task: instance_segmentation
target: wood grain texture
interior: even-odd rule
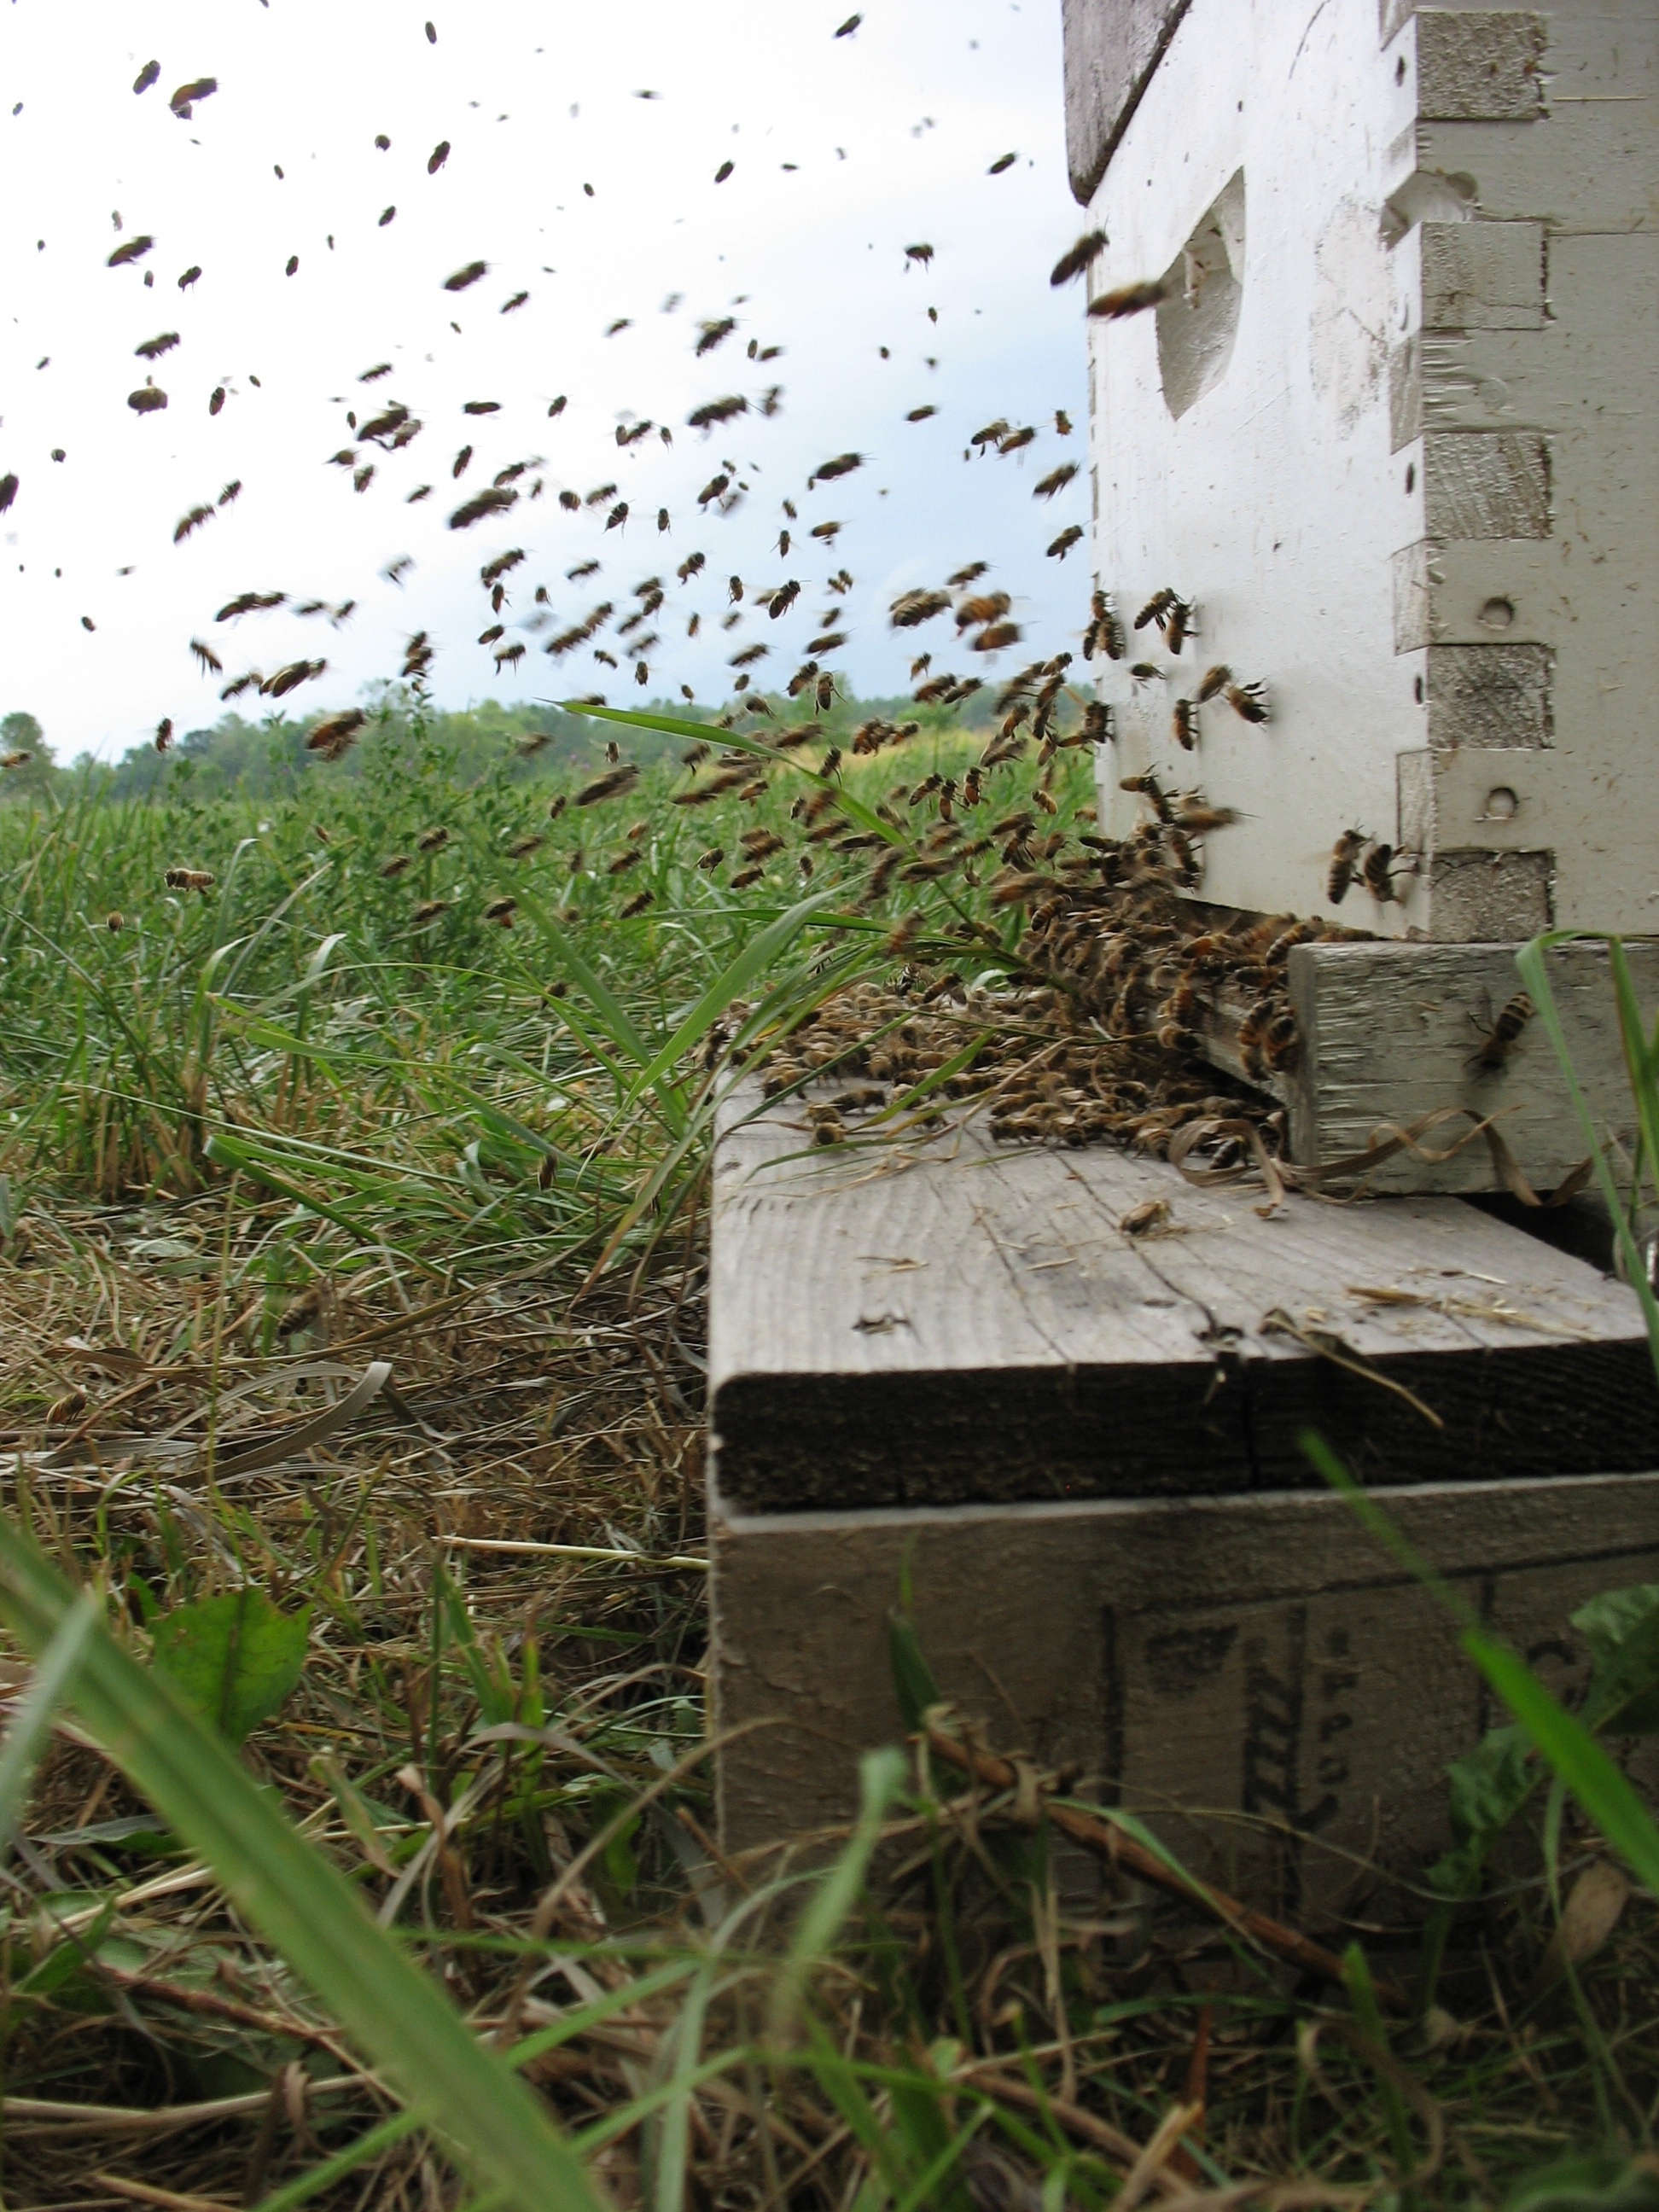
[[[1559,1065],[1540,1020],[1528,1024],[1501,1069],[1489,1073],[1473,1063],[1485,1020],[1521,988],[1510,945],[1400,945],[1378,943],[1297,948],[1290,957],[1290,987],[1305,1043],[1295,1079],[1291,1113],[1291,1155],[1309,1165],[1364,1149],[1373,1131],[1449,1106],[1501,1115],[1504,1135],[1535,1188],[1553,1188],[1583,1157],[1585,1147]],[[1625,1145],[1635,1129],[1605,947],[1587,941],[1562,947],[1550,957],[1553,988],[1580,1085],[1601,1128]],[[1485,1145],[1477,1143],[1439,1167],[1405,1156],[1376,1170],[1376,1188],[1474,1191],[1498,1188]],[[1638,994],[1650,1024],[1659,1010],[1659,945],[1650,941],[1627,947]],[[1425,1142],[1437,1151],[1449,1140],[1430,1137]]]
[[[1542,64],[1547,27],[1542,15],[1516,10],[1453,11],[1419,7],[1415,16],[1420,113],[1425,120],[1525,122],[1543,114]]]
[[[1540,330],[1543,327],[1545,300],[1545,234],[1541,222],[1425,222],[1421,228],[1423,329],[1434,331],[1464,330]]]
[[[1189,0],[1062,0],[1067,161],[1074,198],[1085,204],[1092,198],[1146,86],[1189,5]]]
[[[1188,1863],[1231,1884],[1255,1904],[1318,1925],[1326,1909],[1352,1904],[1351,1851],[1414,1875],[1447,1843],[1444,1771],[1495,1719],[1449,1618],[1381,1552],[1341,1499],[1305,1493],[1239,1498],[746,1517],[717,1508],[711,1524],[714,1671],[717,1728],[766,1723],[720,1753],[718,1785],[724,1842],[738,1850],[849,1818],[857,1802],[857,1754],[902,1735],[884,1632],[907,1559],[920,1641],[945,1695],[1000,1751],[1024,1750],[1047,1766],[1074,1759],[1093,1790],[1151,1819]],[[1557,1693],[1574,1697],[1588,1657],[1568,1616],[1594,1594],[1659,1577],[1659,1477],[1638,1475],[1535,1483],[1414,1486],[1389,1493],[1390,1517],[1515,1648],[1534,1652]],[[1391,1896],[1382,1911],[1420,1919],[1420,1905]]]
[[[1553,736],[1551,689],[1553,654],[1540,643],[1431,644],[1425,661],[1430,748],[1450,749],[1461,746],[1518,748],[1547,745]]]
[[[799,1109],[738,1123],[742,1099],[728,1109],[714,1166],[710,1340],[711,1415],[720,1495],[745,1512],[1292,1488],[1312,1480],[1297,1439],[1310,1423],[1348,1440],[1370,1480],[1471,1480],[1644,1466],[1659,1461],[1659,1401],[1633,1297],[1593,1270],[1451,1200],[1431,1198],[1344,1207],[1296,1198],[1273,1220],[1258,1218],[1259,1191],[1198,1189],[1166,1164],[1096,1147],[1071,1152],[996,1146],[975,1122],[928,1145],[874,1142],[811,1154]],[[1263,1326],[1279,1309],[1301,1327],[1333,1330],[1369,1372],[1356,1375]],[[1133,1237],[1118,1224],[1150,1198],[1166,1201],[1170,1233]],[[1382,1304],[1361,1293],[1379,1287],[1421,1295],[1424,1304]],[[1445,1424],[1438,1429],[1387,1382],[1419,1397]]]
[[[1547,538],[1550,533],[1550,476],[1548,441],[1539,433],[1528,431],[1480,432],[1431,431],[1424,435],[1425,520],[1431,538],[1469,540]]]

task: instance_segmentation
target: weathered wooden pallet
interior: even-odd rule
[[[1166,1164],[1101,1148],[1066,1151],[998,1146],[973,1117],[924,1141],[872,1140],[817,1152],[799,1108],[747,1119],[732,1109],[716,1153],[710,1356],[711,1413],[723,1497],[746,1512],[1279,1490],[1315,1482],[1297,1439],[1310,1424],[1340,1440],[1370,1482],[1468,1481],[1659,1466],[1659,1401],[1635,1297],[1592,1269],[1449,1197],[1341,1206],[1296,1195],[1271,1219],[1260,1217],[1260,1188],[1197,1188]],[[1138,1236],[1120,1224],[1149,1201],[1167,1206],[1170,1218]]]
[[[888,1662],[887,1617],[908,1583],[920,1642],[943,1693],[994,1747],[1082,1770],[1077,1790],[1146,1816],[1191,1866],[1261,1907],[1307,1923],[1365,1897],[1365,1917],[1420,1916],[1420,1905],[1382,1894],[1367,1869],[1417,1875],[1447,1844],[1445,1767],[1501,1718],[1459,1644],[1457,1623],[1395,1567],[1338,1498],[1307,1494],[877,1512],[714,1516],[713,1551],[716,1722],[721,1732],[757,1723],[720,1754],[720,1818],[726,1847],[738,1850],[845,1821],[857,1807],[857,1754],[904,1734]],[[1659,1475],[1401,1488],[1386,1501],[1395,1522],[1474,1610],[1570,1700],[1583,1690],[1589,1655],[1570,1616],[1599,1592],[1659,1580]],[[1659,1765],[1650,1750],[1638,1778],[1651,1790]]]
[[[1482,1035],[1522,987],[1511,945],[1427,945],[1381,941],[1299,945],[1289,956],[1289,990],[1301,1037],[1297,1057],[1275,1075],[1245,1067],[1237,1042],[1243,1004],[1235,997],[1217,1006],[1204,1029],[1204,1049],[1214,1063],[1271,1092],[1288,1107],[1288,1157],[1299,1166],[1328,1167],[1437,1115],[1446,1115],[1409,1148],[1397,1151],[1366,1179],[1374,1193],[1496,1191],[1506,1186],[1487,1142],[1470,1134],[1477,1120],[1489,1117],[1521,1171],[1540,1194],[1554,1190],[1585,1157],[1588,1148],[1558,1059],[1541,1019],[1529,1019],[1498,1067],[1480,1065]],[[1587,940],[1561,946],[1549,956],[1552,988],[1577,1080],[1604,1144],[1632,1149],[1637,1121],[1605,944]],[[1626,947],[1638,1000],[1650,1028],[1659,1013],[1659,942],[1642,939]]]
[[[1334,1204],[1297,1195],[1269,1218],[1259,1188],[1194,1187],[1166,1164],[1106,1151],[999,1147],[974,1118],[926,1132],[817,1150],[799,1104],[766,1109],[747,1085],[728,1103],[714,1161],[710,1358],[714,1678],[721,1729],[763,1721],[720,1755],[723,1832],[737,1848],[844,1817],[854,1798],[856,1753],[899,1733],[884,1633],[907,1556],[924,1643],[943,1686],[1001,1747],[1073,1760],[1139,1810],[1220,1808],[1224,1831],[1182,1845],[1261,1902],[1328,1901],[1353,1873],[1342,1851],[1417,1863],[1443,1832],[1443,1766],[1484,1725],[1481,1694],[1449,1623],[1313,1476],[1297,1439],[1321,1429],[1489,1620],[1570,1673],[1583,1657],[1567,1615],[1598,1589],[1659,1576],[1659,1398],[1634,1297],[1595,1269],[1450,1196]]]

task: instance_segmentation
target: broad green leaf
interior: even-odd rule
[[[69,1693],[83,1722],[137,1787],[212,1869],[232,1905],[286,1959],[419,2114],[520,2212],[600,2212],[601,2202],[574,2151],[553,2126],[538,2101],[471,2033],[436,1984],[371,1919],[346,1880],[300,1837],[219,1735],[198,1719],[162,1674],[140,1667],[96,1624],[88,1633]],[[12,1522],[0,1517],[0,1618],[29,1650],[43,1653],[73,1609],[76,1593]]]
[[[1594,1671],[1582,1717],[1585,1726],[1592,1730],[1608,1729],[1616,1734],[1646,1734],[1659,1729],[1659,1585],[1640,1585],[1601,1595],[1572,1615],[1572,1624],[1585,1637],[1593,1655]]]
[[[198,1715],[212,1723],[231,1745],[240,1745],[254,1729],[277,1711],[300,1680],[308,1642],[310,1607],[286,1615],[258,1590],[246,1585],[235,1592],[195,1601],[161,1617],[153,1630],[155,1662]]]
[[[1512,1725],[1491,1730],[1471,1752],[1448,1767],[1449,1822],[1457,1844],[1428,1873],[1429,1886],[1444,1897],[1460,1899],[1472,1896],[1478,1887],[1480,1869],[1489,1848],[1531,1794],[1540,1777],[1529,1758],[1530,1741],[1522,1729]]]
[[[1464,1647],[1599,1829],[1656,1898],[1659,1896],[1659,1830],[1626,1778],[1584,1728],[1562,1707],[1516,1656],[1481,1632],[1469,1631],[1463,1637]]]

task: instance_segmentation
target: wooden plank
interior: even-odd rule
[[[1288,1079],[1291,1157],[1313,1166],[1363,1150],[1380,1127],[1403,1127],[1443,1107],[1498,1115],[1504,1138],[1536,1189],[1551,1190],[1584,1158],[1585,1146],[1559,1064],[1541,1021],[1529,1022],[1497,1071],[1474,1063],[1484,1022],[1521,988],[1510,945],[1359,944],[1297,947],[1290,957],[1290,992],[1303,1036],[1301,1059]],[[1579,1083],[1601,1128],[1628,1147],[1635,1127],[1605,946],[1589,941],[1563,946],[1551,956],[1552,985]],[[1440,1165],[1406,1154],[1382,1165],[1374,1176],[1377,1191],[1486,1191],[1503,1187],[1484,1143],[1477,1142]],[[1650,1025],[1659,1010],[1659,944],[1648,940],[1627,947],[1638,999]],[[1433,1151],[1444,1150],[1449,1134],[1425,1139]]]
[[[763,1723],[720,1754],[722,1837],[738,1850],[846,1820],[857,1807],[857,1754],[902,1734],[887,1656],[886,1619],[908,1570],[921,1642],[945,1696],[1000,1750],[1024,1749],[1046,1766],[1074,1760],[1091,1789],[1149,1818],[1190,1863],[1269,1909],[1316,1925],[1327,1910],[1352,1909],[1353,1859],[1416,1876],[1447,1843],[1445,1764],[1471,1747],[1495,1717],[1447,1615],[1384,1555],[1340,1499],[1304,1495],[750,1517],[717,1510],[711,1529],[714,1670],[718,1729]],[[1594,1594],[1659,1578],[1659,1476],[1412,1487],[1389,1495],[1395,1523],[1511,1646],[1539,1655],[1553,1688],[1572,1702],[1585,1680],[1587,1654],[1569,1616]],[[1373,1895],[1365,1915],[1420,1918],[1420,1903]],[[1650,1747],[1638,1779],[1659,1779]]]
[[[1196,1188],[1167,1164],[1097,1147],[1068,1152],[996,1146],[975,1121],[924,1144],[884,1139],[814,1152],[799,1106],[742,1121],[752,1091],[729,1105],[715,1158],[711,1271],[710,1412],[722,1496],[744,1512],[1283,1489],[1313,1480],[1297,1440],[1310,1423],[1344,1440],[1370,1480],[1468,1480],[1638,1468],[1659,1462],[1659,1403],[1634,1297],[1591,1268],[1452,1200],[1431,1198],[1343,1208],[1297,1197],[1273,1219],[1259,1217],[1260,1191]],[[1274,1315],[1340,1338],[1359,1374],[1275,1331]],[[1122,1220],[1151,1200],[1170,1209],[1152,1235],[1127,1233]]]
[[[1550,455],[1548,441],[1537,431],[1436,430],[1424,433],[1425,521],[1430,538],[1470,541],[1545,538],[1550,535]]]
[[[1419,7],[1415,14],[1420,114],[1425,120],[1529,122],[1544,115],[1542,67],[1547,29],[1542,15],[1516,10],[1453,11]]]
[[[1545,232],[1540,222],[1424,222],[1421,227],[1423,330],[1441,332],[1469,330],[1542,330],[1545,307]]]
[[[1086,205],[1097,190],[1111,156],[1151,77],[1191,0],[1062,0],[1066,141],[1070,181],[1075,199]]]

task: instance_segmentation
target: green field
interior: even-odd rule
[[[398,696],[337,767],[316,763],[299,725],[235,726],[108,777],[64,771],[0,804],[0,1391],[8,1513],[40,1550],[8,1555],[11,1626],[28,1642],[94,1638],[101,1687],[76,1699],[93,1732],[46,1735],[0,1924],[7,1984],[5,2203],[96,2203],[103,2170],[139,2158],[153,2202],[374,2206],[591,2203],[546,2129],[551,2114],[623,2203],[981,2209],[1110,2203],[1150,2143],[1136,2193],[1222,2210],[1245,2184],[1296,2204],[1487,2203],[1575,2143],[1646,2150],[1659,2092],[1652,1901],[1638,1895],[1570,1985],[1534,1987],[1553,1908],[1532,1858],[1466,1914],[1442,2014],[1383,2023],[1351,1963],[1352,2014],[1239,1941],[1164,1923],[1139,1893],[1070,1912],[1044,1839],[1000,1802],[970,1814],[898,1753],[866,1772],[867,1820],[826,1884],[787,1858],[726,1862],[711,1835],[704,1692],[701,1379],[705,1176],[716,1097],[850,983],[917,998],[945,975],[1018,978],[1024,908],[994,900],[995,866],[912,876],[949,805],[987,829],[1024,813],[1057,841],[1092,827],[1088,750],[1021,757],[988,774],[976,814],[962,794],[985,737],[943,719],[858,758],[852,708],[787,754],[744,753],[709,804],[678,803],[722,770],[680,762],[693,738],[615,729],[634,787],[584,806],[611,732],[568,717],[437,716]],[[392,1375],[363,1416],[299,1459],[239,1468],[266,1438],[329,1404],[376,1358]],[[1563,1884],[1601,1862],[1596,1832],[1570,1810],[1559,1834]],[[501,2051],[543,2094],[538,2113],[481,2054]],[[0,1819],[15,1817],[27,1774],[0,1756]],[[277,1808],[304,1838],[280,1896]],[[1640,2206],[1642,2178],[1562,2204]],[[75,2134],[53,2108],[72,2100],[118,2115]],[[398,1934],[377,1954],[343,1882]],[[78,1623],[47,1560],[96,1593]],[[159,1674],[204,1717],[197,1740],[161,1696]],[[939,1056],[894,1107],[924,1103]],[[884,1820],[882,1881],[862,1880]]]

